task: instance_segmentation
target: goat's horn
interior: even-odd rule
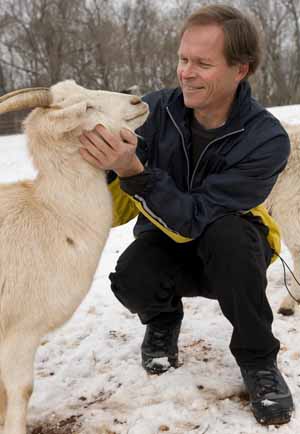
[[[29,109],[37,107],[48,107],[51,103],[52,99],[51,94],[49,88],[43,87],[38,87],[36,88],[30,88],[20,89],[6,94],[0,97],[0,114],[19,110]]]

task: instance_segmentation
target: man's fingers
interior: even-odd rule
[[[110,144],[106,142],[105,139],[96,132],[93,129],[93,131],[86,132],[88,131],[83,132],[81,136],[80,135],[80,140],[82,143],[81,139],[82,137],[85,141],[85,145],[86,144],[89,142],[98,148],[109,145]]]
[[[103,167],[102,166],[101,163],[91,154],[90,153],[86,148],[80,148],[79,151],[82,157],[93,166],[98,169]]]
[[[100,137],[95,133],[91,132],[87,132],[89,133],[84,133],[79,137],[80,141],[89,152],[97,158],[102,158],[100,157],[107,156],[111,150],[111,149],[107,143]]]
[[[120,135],[122,139],[126,142],[135,146],[137,145],[137,137],[133,132],[126,128],[122,128],[120,132]]]
[[[100,124],[95,127],[96,132],[100,135],[107,144],[114,149],[117,149],[119,146],[119,137],[115,134],[111,133],[107,128]],[[133,132],[126,128],[122,128],[120,132],[120,138],[127,143],[132,145],[135,146],[137,145],[137,138],[135,134]]]
[[[83,133],[80,139],[81,143],[87,146],[89,142],[97,148],[103,150],[105,153],[105,148],[106,146],[114,150],[120,149],[122,141],[130,145],[135,146],[137,145],[137,138],[135,134],[128,129],[124,128],[120,131],[120,137],[112,133],[106,128],[100,124],[95,127],[93,131]]]
[[[101,125],[97,125],[93,131],[82,133],[79,139],[83,146],[80,152],[83,158],[95,167],[109,170],[110,169],[121,169],[129,164],[131,164],[135,151],[137,140],[136,136],[131,131],[124,128],[119,135],[111,133],[111,132]]]
[[[88,137],[84,134],[80,136],[80,141],[86,150],[93,156],[97,159],[100,160],[106,157],[108,152],[107,148],[107,144],[101,140],[101,146],[99,146],[99,142],[98,140],[97,145],[89,138],[90,134],[91,133],[88,133]]]
[[[118,146],[117,145],[116,136],[113,134],[106,128],[103,125],[99,124],[97,126],[96,124],[95,130],[100,136],[107,145],[114,149]]]
[[[86,145],[85,148],[90,154],[96,158],[96,159],[101,160],[104,158],[106,158],[107,155],[104,148],[99,148],[95,146],[91,143],[90,143]]]
[[[79,141],[80,141],[82,145],[86,146],[90,144],[92,142],[88,139],[90,138],[84,133],[79,136]]]

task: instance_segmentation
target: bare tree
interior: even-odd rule
[[[291,35],[293,36],[292,43],[292,49],[288,50],[287,57],[289,66],[286,69],[286,74],[285,74],[288,78],[289,88],[291,89],[291,93],[290,102],[299,102],[300,96],[300,0],[282,0],[282,1],[286,8],[288,13],[289,22],[288,26],[292,25]]]
[[[77,50],[74,44],[80,32],[76,21],[78,9],[80,5],[80,0],[7,0],[2,3],[10,22],[6,27],[6,31],[1,38],[1,46],[6,55],[0,62],[9,66],[12,71],[17,71],[22,80],[29,85],[44,84],[49,85],[62,79],[68,70],[68,65],[74,60]]]
[[[86,87],[119,90],[138,84],[143,92],[177,85],[176,72],[179,34],[183,21],[193,10],[201,5],[216,0],[175,0],[163,3],[153,0],[124,1],[112,0],[0,0],[0,91],[4,92],[14,87],[41,85],[49,85],[66,78],[72,78]],[[224,1],[229,4],[235,4],[244,9],[250,9],[265,39],[265,56],[261,67],[252,83],[254,93],[263,104],[270,105],[298,103],[300,96],[300,0],[240,0]]]
[[[297,93],[299,96],[299,87],[300,79],[299,74],[300,40],[299,23],[300,17],[299,12],[299,0],[265,0],[262,2],[259,0],[253,0],[248,4],[251,10],[258,22],[264,41],[264,57],[262,65],[259,71],[252,82],[253,88],[255,93],[264,104],[271,105],[290,104],[297,101]]]

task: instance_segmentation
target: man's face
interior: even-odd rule
[[[240,81],[246,74],[248,69],[248,65],[239,65],[229,66],[224,55],[224,33],[222,27],[214,24],[209,25],[198,25],[187,29],[184,33],[181,40],[178,53],[179,57],[177,72],[179,82],[183,92],[184,102],[187,107],[194,109],[195,113],[203,111],[207,113],[218,111],[222,106],[226,107],[233,99],[235,92]]]

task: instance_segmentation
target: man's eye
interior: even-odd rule
[[[213,66],[211,64],[207,64],[205,63],[199,62],[199,66],[200,66],[205,69],[211,68]]]

